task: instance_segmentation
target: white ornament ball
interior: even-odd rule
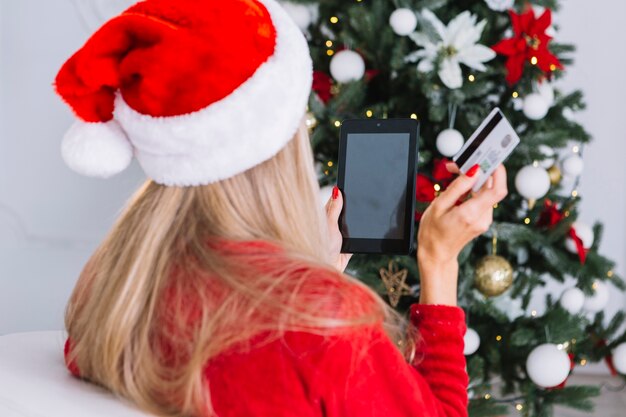
[[[544,388],[554,387],[564,382],[570,373],[571,362],[567,354],[564,350],[560,350],[555,344],[547,343],[538,346],[532,350],[527,359],[526,364],[526,368],[529,378],[537,385]]]
[[[575,177],[579,176],[582,172],[584,167],[584,162],[581,156],[577,154],[573,154],[565,159],[562,163],[562,170],[563,174],[571,177]]]
[[[581,239],[583,247],[588,250],[593,244],[594,240],[594,236],[593,229],[587,224],[581,221],[576,221],[571,225],[577,236]],[[565,246],[567,250],[574,254],[578,253],[576,244],[574,240],[568,236],[565,241]]]
[[[604,309],[608,303],[609,299],[609,290],[607,285],[603,282],[599,281],[595,281],[593,285],[593,289],[594,291],[592,295],[585,297],[585,301],[583,306],[584,310],[589,312],[594,313],[598,312]]]
[[[282,2],[282,5],[285,10],[292,19],[301,30],[304,31],[309,27],[313,20],[313,17],[310,8],[305,5],[288,2]]]
[[[571,314],[575,315],[579,313],[582,309],[585,301],[585,296],[582,290],[578,288],[574,287],[565,290],[561,296],[560,301],[561,306]]]
[[[526,117],[532,120],[539,120],[544,118],[549,111],[550,105],[548,101],[538,93],[532,93],[524,98],[523,107],[523,112]]]
[[[415,13],[411,10],[407,8],[400,8],[391,13],[389,23],[393,30],[396,34],[402,36],[406,36],[414,32],[417,26],[417,18]]]
[[[547,169],[553,166],[555,161],[555,153],[554,149],[544,144],[538,145],[538,149],[543,156],[544,154],[544,160],[539,161],[539,165],[544,168]]]
[[[545,81],[536,84],[536,89],[539,95],[543,97],[550,107],[554,104],[555,99],[555,95],[554,90],[552,86],[549,82]]]
[[[551,183],[549,174],[545,169],[539,166],[528,165],[521,169],[517,174],[515,180],[515,186],[520,195],[527,199],[538,199],[544,196],[549,191]]]
[[[613,363],[615,370],[621,374],[626,374],[626,342],[618,345],[612,352],[613,359]]]
[[[480,345],[480,338],[477,332],[473,329],[468,327],[464,336],[464,355],[471,355],[477,351]]]
[[[336,53],[331,60],[330,65],[330,73],[335,80],[340,83],[347,83],[347,82],[360,80],[365,75],[365,64],[363,58],[357,52],[350,50],[343,50]]]
[[[454,129],[445,129],[437,135],[436,144],[437,150],[443,155],[447,157],[451,157],[455,155],[462,147],[464,143],[464,139],[461,133]]]

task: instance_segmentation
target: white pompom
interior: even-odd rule
[[[299,28],[304,31],[309,27],[313,20],[313,16],[309,7],[305,5],[288,2],[282,2],[281,4],[290,17],[291,17]]]
[[[585,300],[585,296],[582,290],[578,288],[574,287],[565,290],[561,296],[560,301],[561,306],[571,314],[578,314],[581,310],[584,304]]]
[[[563,174],[568,176],[573,177],[579,176],[582,172],[584,167],[584,162],[581,156],[577,154],[573,154],[565,159],[562,163],[562,170]]]
[[[581,221],[577,220],[572,224],[572,228],[573,228],[577,236],[581,239],[583,247],[588,250],[593,244],[594,240],[594,235],[592,227],[585,223]],[[566,249],[572,253],[577,254],[578,250],[576,244],[573,239],[568,236],[565,241],[565,245]]]
[[[451,157],[457,153],[462,147],[464,143],[464,139],[461,133],[454,129],[445,129],[437,135],[436,143],[436,147],[439,152],[443,155],[447,157]]]
[[[358,53],[351,50],[343,50],[336,53],[331,60],[330,65],[330,72],[332,76],[337,82],[342,83],[359,80],[365,75],[365,64],[363,58]]]
[[[393,11],[390,17],[389,23],[393,30],[397,35],[404,36],[408,35],[415,31],[417,24],[417,18],[415,13],[411,10],[407,8],[400,8]]]
[[[539,165],[544,168],[547,169],[553,166],[555,161],[555,153],[554,149],[544,144],[539,144],[538,149],[543,156],[544,154],[544,160],[539,161]]]
[[[108,178],[125,170],[130,164],[133,158],[133,148],[124,131],[115,120],[104,123],[88,123],[81,121],[75,122],[64,137],[61,148],[63,160],[73,170],[82,175],[101,178]]]
[[[547,100],[538,93],[534,93],[529,95],[524,98],[523,108],[523,112],[526,117],[532,120],[539,120],[545,117],[549,110],[550,106]]]
[[[473,329],[467,328],[466,332],[464,336],[464,355],[471,355],[477,351],[480,345],[480,338],[477,332]]]
[[[605,308],[608,303],[609,299],[609,291],[608,287],[604,282],[596,280],[593,285],[593,295],[585,297],[585,300],[583,308],[587,311],[593,313],[599,312]]]
[[[527,359],[526,364],[526,368],[529,378],[537,385],[544,388],[554,387],[564,382],[569,374],[571,366],[571,362],[567,354],[564,350],[560,350],[555,344],[547,343],[538,346],[532,350]]]
[[[515,180],[515,186],[520,195],[527,199],[538,199],[544,196],[549,190],[551,184],[548,172],[544,168],[537,166],[529,165],[522,168],[517,174]]]
[[[617,372],[621,374],[626,374],[626,342],[618,345],[612,352],[613,360],[613,364]]]

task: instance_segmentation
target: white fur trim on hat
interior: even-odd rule
[[[158,183],[173,186],[191,186],[212,183],[241,173],[271,158],[292,139],[304,115],[312,83],[312,63],[306,40],[299,28],[275,0],[259,0],[268,10],[276,30],[276,47],[273,55],[257,69],[253,75],[228,96],[202,110],[185,115],[169,117],[155,117],[138,113],[127,104],[119,93],[116,99],[114,115],[126,132],[135,149],[135,154],[140,164],[148,176]]]
[[[61,147],[62,157],[66,164],[73,170],[83,175],[102,178],[108,178],[125,170],[131,162],[133,157],[133,148],[117,121],[113,120],[105,123],[89,123],[82,121],[75,122],[65,135]]]

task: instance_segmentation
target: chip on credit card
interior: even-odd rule
[[[466,173],[474,164],[479,164],[480,168],[477,174],[479,178],[473,187],[474,192],[478,191],[488,179],[499,165],[504,162],[520,142],[520,138],[499,108],[495,108],[487,117],[470,137],[459,151],[453,158],[462,173]]]

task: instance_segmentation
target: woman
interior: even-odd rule
[[[468,242],[486,230],[491,222],[492,207],[506,195],[506,173],[501,165],[484,188],[459,205],[471,190],[478,167],[457,178],[426,210],[419,225],[417,258],[421,282],[420,302],[412,306],[409,326],[371,290],[343,272],[350,257],[340,253],[341,238],[337,224],[343,196],[336,187],[324,213],[321,208],[309,139],[302,122],[311,84],[311,63],[304,37],[274,0],[147,0],[108,22],[64,65],[56,79],[56,90],[79,118],[63,140],[63,157],[71,168],[86,175],[107,177],[124,170],[134,155],[150,178],[137,192],[83,270],[67,308],[66,363],[73,374],[103,386],[154,414],[178,416],[466,416],[467,378],[463,353],[464,312],[456,306],[457,255]]]

